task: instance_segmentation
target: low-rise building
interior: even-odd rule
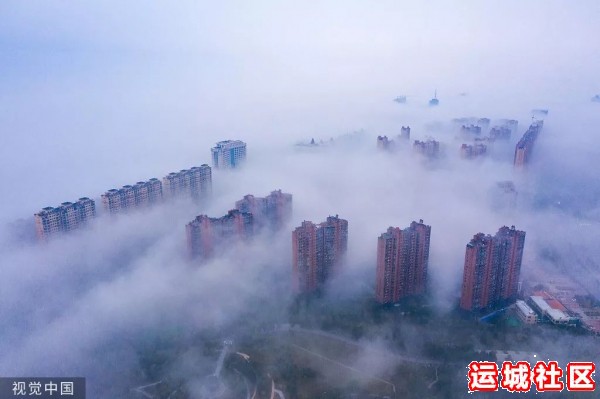
[[[541,296],[534,295],[529,297],[529,303],[532,309],[536,311],[540,315],[540,320],[547,321],[556,325],[577,325],[579,321],[577,317],[569,315],[564,311],[550,305],[547,301],[547,299]],[[554,299],[552,300],[558,302]]]
[[[533,324],[537,323],[537,316],[535,312],[525,301],[521,300],[517,300],[515,308],[517,315],[521,321],[527,324]]]

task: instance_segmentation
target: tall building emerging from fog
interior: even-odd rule
[[[232,244],[237,240],[250,238],[254,231],[253,217],[252,214],[235,209],[228,212],[225,216],[218,218],[211,218],[205,215],[199,215],[191,222],[186,225],[186,231],[188,252],[192,257],[205,259],[211,257],[217,248]]]
[[[487,150],[487,146],[485,144],[478,143],[474,144],[462,144],[460,151],[461,157],[465,159],[472,159],[486,154]]]
[[[246,158],[246,143],[239,140],[227,140],[216,143],[216,146],[211,149],[213,164],[214,167],[220,169],[237,168]]]
[[[394,303],[407,296],[423,294],[426,289],[431,227],[424,224],[421,219],[418,223],[413,221],[409,227],[402,230],[396,227],[391,227],[379,237],[377,251],[376,292],[376,300],[381,303]]]
[[[402,126],[401,128],[401,132],[399,136],[400,139],[403,140],[409,141],[410,139],[410,126]]]
[[[518,167],[522,167],[530,162],[535,142],[543,126],[543,121],[537,121],[532,123],[528,129],[523,136],[516,145],[515,151],[514,162],[514,166]]]
[[[87,197],[82,197],[76,203],[66,202],[57,207],[48,207],[44,208],[39,212],[34,215],[36,229],[36,233],[39,239],[46,240],[59,233],[73,230],[79,228],[89,220],[96,217],[95,202]]]
[[[296,293],[310,293],[322,288],[332,275],[336,274],[342,262],[347,250],[348,228],[348,221],[336,217],[329,216],[325,222],[318,225],[306,220],[292,232],[293,256],[293,263],[292,267],[293,277],[293,288]]]
[[[496,140],[510,140],[511,134],[512,132],[510,128],[506,126],[496,126],[491,129],[489,135],[490,139],[495,141]]]
[[[163,194],[167,197],[171,198],[176,197],[190,197],[196,200],[208,197],[212,191],[212,174],[210,166],[204,164],[199,167],[193,167],[187,170],[185,169],[178,172],[171,173],[163,178],[162,185]]]
[[[117,213],[124,212],[130,209],[144,207],[160,202],[162,199],[162,184],[158,179],[153,178],[146,182],[139,182],[132,186],[126,185],[119,189],[110,189],[101,196],[103,206],[105,210],[110,213]]]
[[[481,127],[477,125],[462,125],[461,128],[461,134],[465,137],[480,136],[482,131]]]
[[[440,151],[440,147],[439,142],[435,140],[430,140],[424,141],[414,140],[413,147],[414,151],[423,155],[430,158],[435,158],[439,155]]]
[[[463,310],[474,311],[493,308],[515,299],[518,292],[518,285],[525,239],[525,232],[504,226],[493,236],[479,233],[467,244],[466,249],[460,306]]]
[[[378,136],[377,139],[377,148],[381,150],[387,150],[391,147],[393,142],[390,140],[389,140],[387,136]]]
[[[243,199],[236,202],[235,207],[242,212],[252,213],[254,217],[254,221],[257,228],[267,227],[273,230],[277,230],[283,227],[290,219],[292,211],[292,194],[283,193],[280,189],[272,192],[264,198],[254,196],[249,194],[243,197]]]

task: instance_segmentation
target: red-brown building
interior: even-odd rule
[[[281,190],[272,191],[267,197],[256,197],[250,194],[245,196],[235,204],[236,208],[242,212],[248,212],[253,214],[254,218],[255,227],[260,228],[267,227],[275,231],[285,226],[291,217],[292,211],[292,194],[283,193]]]
[[[539,121],[532,123],[528,129],[523,136],[516,145],[515,149],[514,164],[515,167],[522,167],[530,162],[534,146],[538,136],[543,126],[543,121]]]
[[[376,300],[381,303],[394,303],[405,297],[422,294],[426,291],[431,226],[425,225],[421,219],[418,223],[413,221],[409,227],[402,230],[397,227],[389,227],[387,231],[380,236],[378,240],[376,282]]]
[[[236,209],[229,211],[225,216],[218,218],[211,218],[205,215],[199,215],[191,222],[186,225],[187,245],[189,253],[191,257],[205,259],[210,258],[218,247],[225,245],[239,239],[247,239],[251,237],[253,233],[253,215],[249,213],[243,212]]]
[[[525,239],[525,232],[516,230],[514,226],[510,228],[504,226],[493,236],[479,233],[467,244],[466,249],[460,306],[464,310],[474,311],[493,308],[515,299],[517,295],[519,278]]]
[[[292,232],[293,257],[292,261],[293,283],[293,288],[296,293],[311,293],[323,287],[332,275],[336,274],[340,268],[347,250],[348,222],[336,216],[329,216],[325,222],[318,225],[306,220]]]

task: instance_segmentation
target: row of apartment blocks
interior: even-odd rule
[[[292,196],[277,189],[264,198],[248,195],[235,203],[236,208],[219,218],[212,218],[205,215],[200,215],[186,225],[186,233],[188,253],[192,258],[207,259],[213,256],[216,250],[240,240],[248,240],[256,233],[266,228],[275,231],[283,227],[289,221],[292,211]]]
[[[124,186],[120,189],[111,189],[101,195],[101,200],[105,211],[112,213],[119,213],[131,208],[148,206],[152,204],[162,201],[162,184],[158,179],[153,178],[146,182],[137,182],[134,186],[128,185]]]
[[[476,312],[501,306],[516,299],[524,247],[525,232],[504,226],[493,236],[478,233],[466,246],[460,306],[463,310]],[[396,303],[404,298],[424,294],[427,289],[431,228],[420,219],[418,223],[414,221],[406,228],[390,227],[378,238],[375,293],[375,300],[382,304]],[[347,250],[348,222],[336,215],[317,225],[309,221],[305,221],[292,232],[292,283],[294,291],[301,294],[308,294],[322,289],[329,279],[338,272]]]
[[[121,212],[136,208],[146,207],[159,202],[165,197],[169,198],[180,197],[189,197],[196,200],[207,198],[212,193],[212,175],[210,166],[204,164],[199,167],[194,167],[171,173],[163,178],[162,182],[154,177],[146,182],[139,182],[132,186],[126,185],[119,189],[110,189],[101,196],[104,210],[112,214]]]
[[[513,131],[517,130],[518,121],[510,119],[504,119],[499,121],[489,132],[488,136],[483,137],[482,132],[487,130],[491,120],[487,118],[457,118],[452,121],[460,127],[460,137],[464,139],[474,140],[475,144],[461,144],[460,153],[463,158],[470,159],[478,157],[486,154],[488,148],[487,143],[492,143],[497,140],[509,140]],[[440,143],[435,140],[430,139],[422,141],[414,139],[413,146],[414,151],[423,155],[429,158],[435,158],[439,156],[440,152]],[[392,150],[396,148],[396,141],[390,139],[386,136],[377,136],[377,148],[381,150]],[[410,127],[401,127],[401,134],[396,137],[402,141],[410,141]]]
[[[87,197],[82,197],[76,203],[66,202],[57,207],[48,207],[44,208],[39,212],[34,215],[36,231],[37,236],[41,239],[45,239],[52,235],[60,233],[74,230],[80,227],[96,216],[95,202]]]
[[[156,178],[130,185],[126,185],[119,189],[111,189],[100,196],[104,210],[111,214],[123,213],[132,209],[146,207],[161,202],[164,197],[170,198],[177,197],[190,197],[196,200],[200,200],[209,196],[212,191],[212,174],[210,165],[204,164],[198,167],[194,167],[169,174],[163,178],[162,182]],[[96,216],[95,202],[86,197],[73,204],[67,201],[58,207],[47,207],[34,215],[37,237],[42,240],[46,240],[50,237],[61,232],[70,231],[82,226],[88,220]],[[211,150],[213,165],[217,168],[236,168],[246,159],[246,143],[238,140],[227,140],[218,143]]]
[[[529,163],[531,159],[533,148],[538,136],[541,131],[543,127],[543,121],[539,120],[541,121],[536,121],[530,125],[528,129],[523,136],[516,145],[515,149],[514,164],[515,167],[522,167]]]
[[[171,173],[163,178],[163,181],[153,178],[145,182],[138,182],[133,185],[126,185],[119,189],[111,189],[101,195],[101,200],[105,213],[114,214],[124,213],[134,209],[148,207],[161,202],[165,196],[169,198],[180,197],[190,197],[194,199],[202,199],[208,197],[212,190],[212,178],[211,169],[208,165],[204,165],[175,173]],[[74,203],[66,202],[57,208],[47,207],[34,215],[37,236],[41,240],[46,240],[59,233],[73,230],[83,225],[89,220],[96,216],[95,201],[85,197]]]
[[[486,132],[492,121],[488,118],[462,117],[464,118],[456,118],[452,120],[452,123],[459,128],[460,132],[463,137],[478,136]],[[513,119],[502,119],[495,121],[494,125],[489,132],[490,139],[510,139],[511,133],[516,131],[518,127],[518,121]]]

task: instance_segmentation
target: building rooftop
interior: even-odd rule
[[[516,305],[522,313],[528,316],[535,316],[535,313],[531,307],[526,304],[523,300],[517,300],[516,303]]]
[[[546,300],[546,299],[540,296],[530,296],[531,300],[535,303],[538,308],[555,322],[566,322],[572,318],[566,314],[562,311],[558,309],[553,308]]]

